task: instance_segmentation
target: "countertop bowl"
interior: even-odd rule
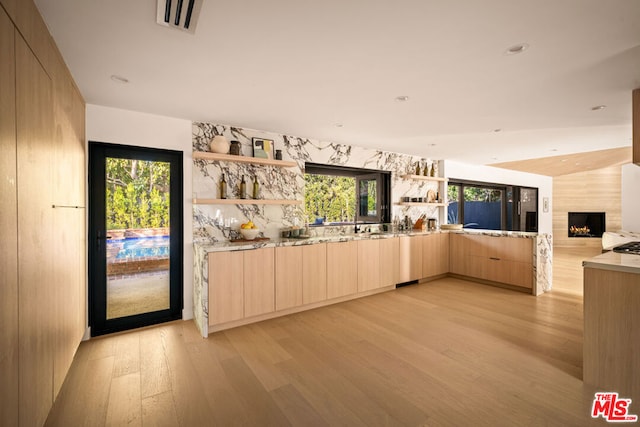
[[[252,229],[240,229],[240,233],[241,233],[245,240],[254,240],[257,236],[259,234],[260,230],[256,228]]]

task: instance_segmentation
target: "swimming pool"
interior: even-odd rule
[[[151,237],[142,237],[128,238],[116,240],[107,240],[107,252],[112,254],[117,251],[114,258],[118,260],[133,260],[142,258],[157,257],[169,257],[169,250],[170,236],[153,236]]]

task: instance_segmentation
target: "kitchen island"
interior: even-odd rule
[[[528,269],[521,270],[521,275],[526,275],[528,286],[522,290],[537,295],[551,289],[551,236],[546,234],[479,230],[450,231],[438,231],[395,233],[372,233],[317,236],[306,239],[275,239],[251,242],[194,242],[194,320],[203,337],[214,331],[391,290],[403,282],[422,282],[446,276],[451,272],[449,238],[451,234],[483,237],[490,247],[505,237],[530,242]],[[492,283],[477,276],[477,282]]]
[[[583,379],[586,384],[598,387],[602,391],[618,392],[621,398],[631,398],[634,402],[640,402],[640,309],[640,255],[624,254],[608,252],[583,262],[584,272],[584,322]]]

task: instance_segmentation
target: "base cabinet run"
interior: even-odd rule
[[[325,300],[327,299],[326,243],[313,245],[282,247],[275,248],[275,310],[282,310]]]
[[[532,239],[508,237],[499,237],[482,235],[450,234],[450,272],[456,274],[529,289],[533,287],[533,246]]]
[[[364,292],[394,285],[399,283],[399,238],[389,238],[387,239],[363,240],[357,242],[358,268],[358,283],[357,288],[358,292]]]
[[[225,323],[275,311],[274,258],[274,247],[253,250],[210,253],[208,257],[209,285],[209,324],[213,325]]]
[[[448,233],[431,234],[340,242],[321,243],[297,246],[285,246],[225,252],[212,252],[208,254],[209,324],[211,332],[227,328],[375,293],[400,283],[437,278],[451,273],[473,279],[531,290],[533,282],[533,239]]]

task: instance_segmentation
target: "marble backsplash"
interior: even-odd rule
[[[256,176],[260,186],[260,199],[287,199],[304,201],[304,170],[306,162],[331,165],[338,165],[391,172],[392,217],[407,215],[414,220],[424,213],[429,218],[437,218],[441,223],[446,213],[443,208],[427,206],[404,206],[396,205],[404,196],[415,197],[426,197],[428,190],[440,191],[442,199],[446,197],[444,186],[432,181],[407,180],[400,177],[405,174],[414,173],[417,161],[423,169],[426,165],[435,165],[436,173],[441,167],[441,162],[409,155],[296,137],[268,132],[208,123],[193,122],[193,151],[209,151],[209,142],[216,135],[223,135],[230,141],[235,140],[241,142],[241,155],[252,157],[252,137],[274,140],[275,149],[282,150],[283,160],[294,161],[297,165],[293,167],[278,167],[229,162],[194,159],[193,178],[193,198],[218,198],[218,184],[223,173],[227,182],[229,198],[237,197],[241,176],[245,176],[248,192],[251,191],[253,181]],[[272,205],[250,204],[218,205],[194,204],[193,238],[196,243],[223,241],[236,237],[236,231],[241,223],[251,220],[259,227],[265,237],[275,238],[279,236],[281,228],[296,225],[304,226],[306,219],[303,205]],[[323,232],[320,228],[314,228],[316,234]]]

